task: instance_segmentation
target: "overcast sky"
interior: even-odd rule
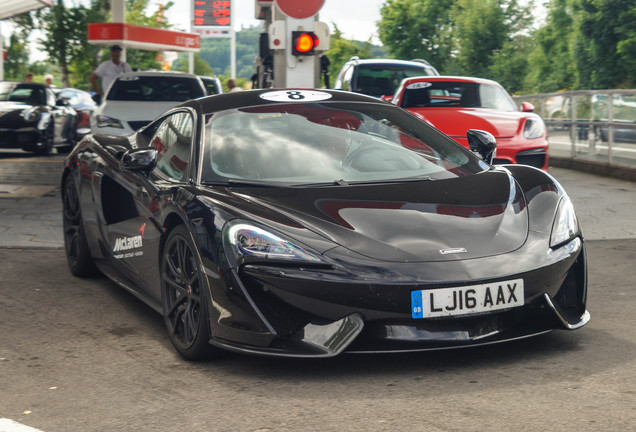
[[[380,8],[384,0],[326,0],[319,14],[320,21],[326,22],[333,31],[331,23],[335,23],[342,32],[345,38],[365,41],[371,38],[373,43],[380,44],[377,35],[376,23],[380,18]],[[238,32],[242,25],[246,27],[259,24],[259,21],[254,18],[255,0],[232,0],[233,6],[234,22],[233,26]],[[181,5],[189,0],[174,0],[175,5],[171,9],[168,15],[169,22],[182,29],[187,30],[189,26],[189,11]],[[159,0],[154,0],[154,3],[163,3]]]

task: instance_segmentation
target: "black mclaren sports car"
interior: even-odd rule
[[[491,166],[497,147],[490,133],[468,130],[472,152],[399,107],[363,95],[337,91],[300,89],[267,89],[211,96],[182,103],[129,137],[89,135],[68,155],[62,179],[66,252],[72,273],[81,277],[100,271],[162,313],[173,345],[186,359],[199,359],[225,350],[274,356],[327,357],[346,352],[411,351],[472,346],[526,337],[557,329],[577,329],[590,321],[586,306],[586,254],[581,230],[568,196],[556,180],[543,171],[524,165]]]

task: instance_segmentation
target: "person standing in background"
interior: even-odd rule
[[[227,82],[227,87],[228,85],[229,92],[235,92],[242,91],[243,89],[237,86],[234,79],[229,79]]]
[[[26,82],[33,82],[33,73],[29,72],[25,75],[24,80]]]
[[[118,45],[113,45],[110,50],[110,60],[101,63],[91,75],[89,80],[94,90],[97,94],[102,95],[107,90],[114,79],[120,74],[132,72],[131,67],[126,63],[121,61],[122,48]],[[98,78],[101,78],[101,89],[98,83]]]

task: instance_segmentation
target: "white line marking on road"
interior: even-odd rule
[[[6,418],[0,418],[0,432],[42,432],[44,431],[27,426]]]

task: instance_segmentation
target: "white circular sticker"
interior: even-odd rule
[[[261,94],[260,97],[265,100],[277,102],[309,102],[326,100],[332,98],[331,94],[324,92],[312,90],[303,90],[300,89],[296,90],[287,90],[273,91]]]
[[[433,84],[429,82],[414,82],[416,83],[409,84],[406,88],[410,90],[416,89],[427,88],[432,86]]]

